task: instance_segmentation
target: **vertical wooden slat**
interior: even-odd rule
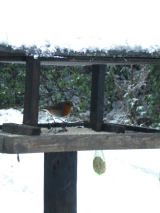
[[[104,102],[104,91],[105,73],[105,65],[93,65],[92,68],[92,79],[91,96],[91,101],[90,114],[90,118],[91,128],[97,131],[100,131],[102,126],[103,120]]]
[[[44,156],[44,213],[76,213],[77,211],[77,152],[60,152],[58,153],[45,153]]]
[[[28,57],[26,63],[26,73],[25,86],[24,105],[24,110],[23,123],[26,124],[36,126],[38,122],[38,109],[39,93],[39,89],[40,71],[40,61],[37,59],[32,58],[34,57]]]

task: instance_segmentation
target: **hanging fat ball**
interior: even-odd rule
[[[106,168],[106,164],[103,151],[101,150],[97,151],[95,151],[95,153],[93,161],[93,168],[95,172],[99,175],[103,174],[104,172],[105,174]]]

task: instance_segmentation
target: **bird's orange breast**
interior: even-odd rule
[[[66,116],[70,113],[71,109],[71,105],[64,105],[62,113],[62,117]]]

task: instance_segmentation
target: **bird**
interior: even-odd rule
[[[52,116],[54,116],[61,120],[63,123],[64,121],[60,119],[63,118],[70,114],[71,109],[73,105],[72,102],[67,102],[67,101],[65,102],[60,102],[56,104],[52,104],[54,105],[44,107],[42,110],[47,112]],[[63,131],[67,131],[65,127],[62,127]]]
[[[46,111],[51,115],[57,117],[63,117],[67,116],[70,112],[73,105],[72,102],[59,102],[59,103],[51,105],[52,106],[47,106],[42,109],[42,110]]]

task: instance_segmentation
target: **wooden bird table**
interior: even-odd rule
[[[3,128],[4,131],[0,130],[0,153],[35,153],[44,152],[44,213],[77,213],[77,151],[86,150],[125,149],[149,149],[160,148],[160,133],[158,132],[143,133],[130,131],[133,128],[127,128],[116,126],[106,124],[105,126],[103,123],[104,87],[105,79],[105,64],[153,64],[160,63],[159,58],[129,57],[103,57],[81,56],[77,57],[72,56],[49,58],[40,57],[36,59],[24,55],[4,54],[0,53],[0,62],[26,63],[26,69],[25,91],[24,104],[24,110],[23,125],[20,127],[13,124],[15,133],[10,130],[11,123]],[[39,130],[33,128],[38,128],[38,111],[39,89],[40,65],[75,66],[73,65],[91,66],[92,74],[91,102],[90,113],[90,128],[67,127],[68,131],[55,134],[52,132],[48,133],[45,129],[41,128],[41,134]],[[25,125],[29,125],[31,127],[26,127]]]
[[[99,132],[86,128],[71,127],[67,127],[68,131],[64,133],[60,133],[54,134],[53,132],[47,133],[49,131],[45,129],[40,130],[42,131],[39,136],[19,135],[4,132],[0,131],[0,152],[12,154],[13,153],[35,153],[44,152],[44,212],[47,213],[60,213],[58,212],[67,213],[77,213],[77,151],[84,150],[98,150],[105,149],[103,150],[116,149],[151,149],[160,148],[160,133],[141,133],[129,132],[123,133]]]

